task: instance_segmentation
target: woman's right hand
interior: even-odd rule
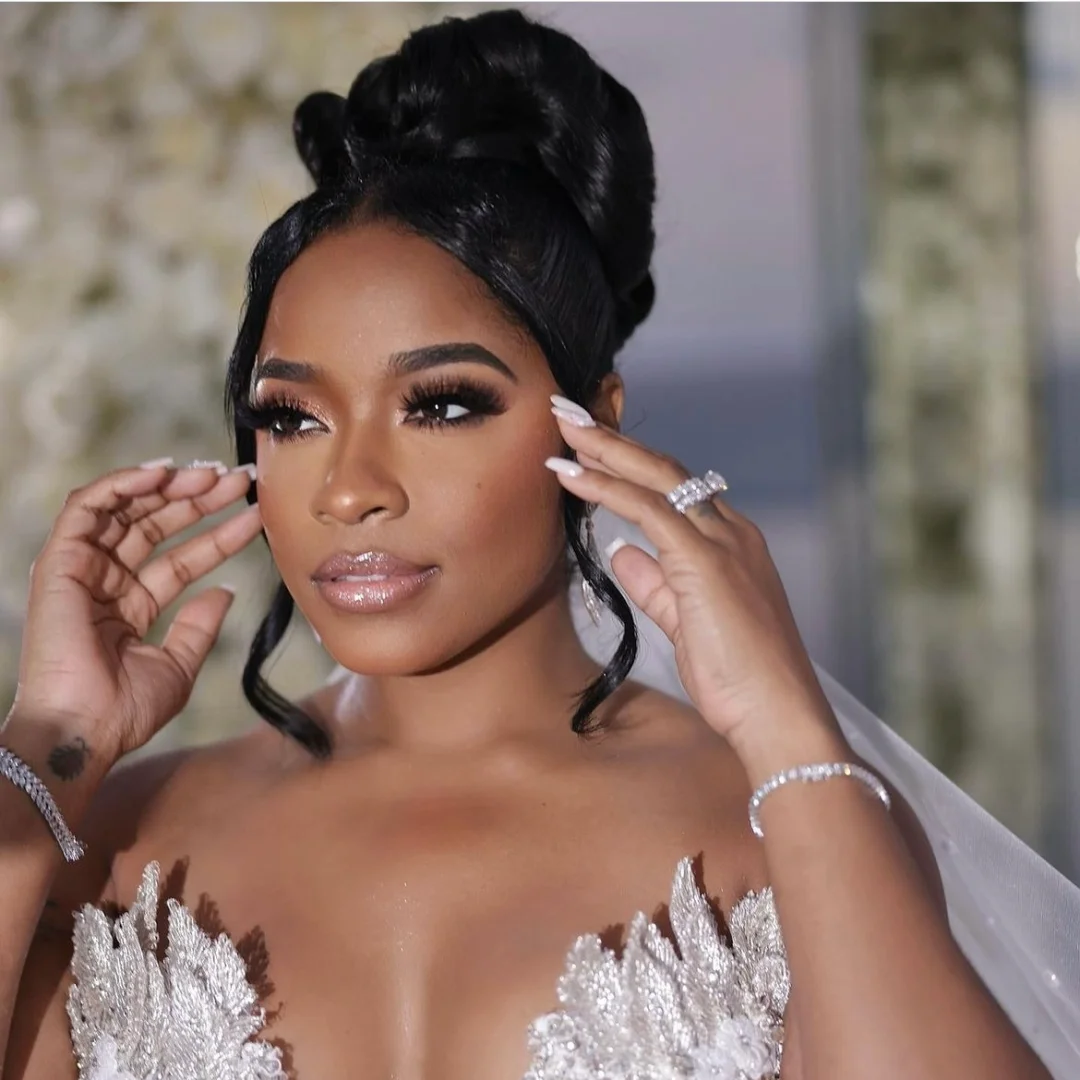
[[[95,754],[113,762],[144,744],[185,706],[200,669],[215,641],[233,598],[230,589],[212,588],[195,595],[180,607],[159,647],[143,640],[157,616],[187,588],[259,536],[262,527],[257,503],[163,553],[153,554],[162,542],[244,496],[253,480],[245,466],[220,476],[214,467],[174,468],[165,464],[114,471],[70,493],[32,570],[27,620],[22,645],[18,688],[10,719],[30,723],[49,722],[92,742]]]

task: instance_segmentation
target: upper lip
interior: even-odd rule
[[[401,577],[417,575],[432,567],[421,566],[380,550],[371,550],[359,553],[343,552],[335,553],[325,560],[312,575],[312,580],[318,582],[353,576],[360,577],[374,576]]]

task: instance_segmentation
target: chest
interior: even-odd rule
[[[273,800],[248,799],[177,832],[145,836],[116,865],[114,877],[118,899],[132,896],[143,864],[153,858],[163,866],[163,894],[182,901],[209,935],[226,934],[236,943],[269,1018],[262,1036],[279,1044],[293,1077],[352,1077],[358,1080],[518,1080],[529,1065],[526,1035],[530,1022],[558,1007],[556,985],[576,937],[595,932],[609,948],[621,945],[631,916],[641,910],[664,928],[673,869],[683,855],[699,856],[705,892],[733,899],[744,890],[738,848],[707,801],[678,795],[664,783],[573,794],[554,790],[412,792],[406,799],[381,795],[376,784],[363,799],[342,799],[340,791],[279,793]]]

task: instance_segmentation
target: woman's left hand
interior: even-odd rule
[[[605,426],[577,426],[556,414],[562,435],[577,455],[582,472],[577,476],[555,471],[564,487],[584,501],[601,504],[620,517],[637,525],[657,550],[657,559],[632,544],[621,547],[611,558],[612,571],[630,599],[663,630],[673,643],[681,681],[706,722],[733,744],[794,735],[793,723],[835,733],[835,720],[798,631],[778,573],[760,529],[717,497],[678,514],[665,495],[690,475],[682,465]]]

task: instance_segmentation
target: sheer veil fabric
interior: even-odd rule
[[[947,896],[951,928],[966,957],[1057,1080],[1075,1080],[1080,1074],[1080,890],[978,805],[816,664],[819,678],[852,748],[901,793],[917,814],[934,847]],[[686,701],[670,642],[650,619],[635,611],[642,645],[632,678]],[[579,587],[571,591],[575,625],[587,651],[603,663],[613,653],[619,626],[607,613],[597,627],[586,613]],[[618,534],[648,551],[654,550],[637,529],[600,508],[595,514],[596,541],[601,548]]]

